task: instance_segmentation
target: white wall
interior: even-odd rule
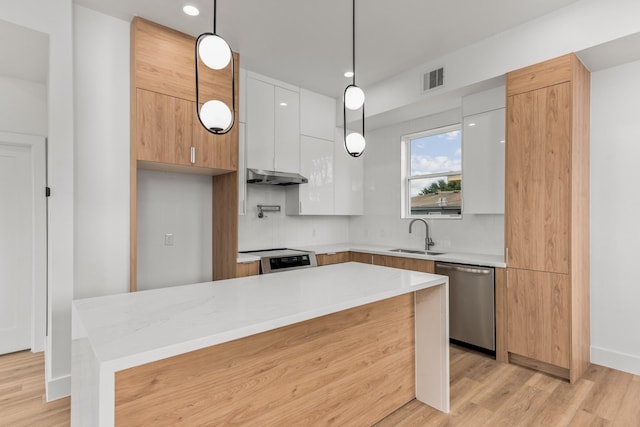
[[[640,375],[640,289],[638,285],[638,243],[640,239],[640,226],[638,219],[640,204],[637,187],[640,182],[640,169],[637,164],[640,157],[640,61],[592,73],[591,96],[591,315],[592,362],[634,373]]]
[[[47,136],[47,120],[48,116],[47,107],[47,87],[43,84],[2,76],[0,76],[0,130],[10,132],[44,136]]]
[[[381,119],[373,116],[388,114],[394,110],[401,110],[405,120],[431,114],[434,102],[451,102],[446,93],[460,91],[457,96],[464,95],[464,88],[501,76],[507,72],[568,53],[583,50],[640,31],[640,3],[636,0],[582,0],[532,21],[503,32],[421,65],[382,82],[364,88],[367,95],[367,116],[371,116],[368,124],[373,125]],[[425,71],[444,65],[445,69],[445,88],[422,95],[420,88],[420,75]]]
[[[138,288],[141,290],[209,281],[212,281],[212,178],[207,176],[138,170]],[[173,234],[174,245],[168,246],[164,244],[165,234]]]
[[[349,242],[349,217],[333,216],[285,216],[285,189],[277,186],[247,184],[247,214],[239,217],[239,251],[285,247],[305,246]],[[257,204],[276,205],[281,205],[281,212],[266,212],[266,218],[258,218]]]
[[[130,106],[129,89],[129,23],[82,7],[74,6],[75,138],[75,245],[74,261],[75,273],[74,298],[91,297],[129,291],[129,165],[130,154],[129,113]]]
[[[74,276],[73,257],[74,211],[73,161],[74,155],[73,73],[72,0],[0,0],[0,19],[38,31],[49,35],[50,47],[48,93],[48,180],[53,192],[48,202],[49,210],[48,245],[49,260],[48,283],[48,340],[45,352],[45,372],[48,399],[69,395],[70,387],[71,302],[73,293]]]
[[[409,134],[461,122],[460,108],[427,117],[378,129],[367,134],[367,147],[364,155],[364,209],[365,215],[351,218],[349,230],[351,241],[359,243],[420,249],[424,247],[425,232],[422,226],[415,226],[412,234],[407,233],[410,220],[400,218],[401,172],[401,136]],[[462,219],[433,219],[428,221],[430,225],[430,234],[436,244],[432,249],[502,255],[504,243],[504,215],[464,215]]]

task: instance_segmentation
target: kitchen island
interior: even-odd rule
[[[72,404],[72,426],[152,425],[219,425],[223,424],[286,425],[302,424],[369,425],[415,398],[442,411],[449,412],[448,279],[442,276],[357,263],[347,263],[316,268],[73,301]]]

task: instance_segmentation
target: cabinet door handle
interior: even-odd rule
[[[299,201],[299,212],[301,215],[302,211],[302,201]]]
[[[191,164],[195,164],[196,159],[195,161],[196,156],[195,147],[192,146],[190,152],[190,160]]]
[[[509,249],[507,246],[506,251],[505,257],[505,261],[508,265],[509,259]]]
[[[506,271],[506,288],[509,289],[509,279],[508,268]]]

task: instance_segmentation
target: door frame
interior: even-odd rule
[[[46,138],[42,136],[4,132],[0,132],[0,141],[4,144],[24,147],[28,147],[31,152],[33,209],[32,214],[32,248],[33,252],[32,263],[31,322],[31,352],[42,352],[45,348],[47,309],[47,274],[48,266],[47,261],[48,257],[47,250],[47,228],[48,224],[47,203],[45,192],[47,185]]]

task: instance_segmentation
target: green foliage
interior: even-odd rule
[[[443,179],[439,179],[437,183],[433,183],[429,186],[424,188],[420,191],[418,195],[422,195],[433,194],[437,193],[440,191],[457,191],[461,190],[461,181],[451,181],[447,182]]]

